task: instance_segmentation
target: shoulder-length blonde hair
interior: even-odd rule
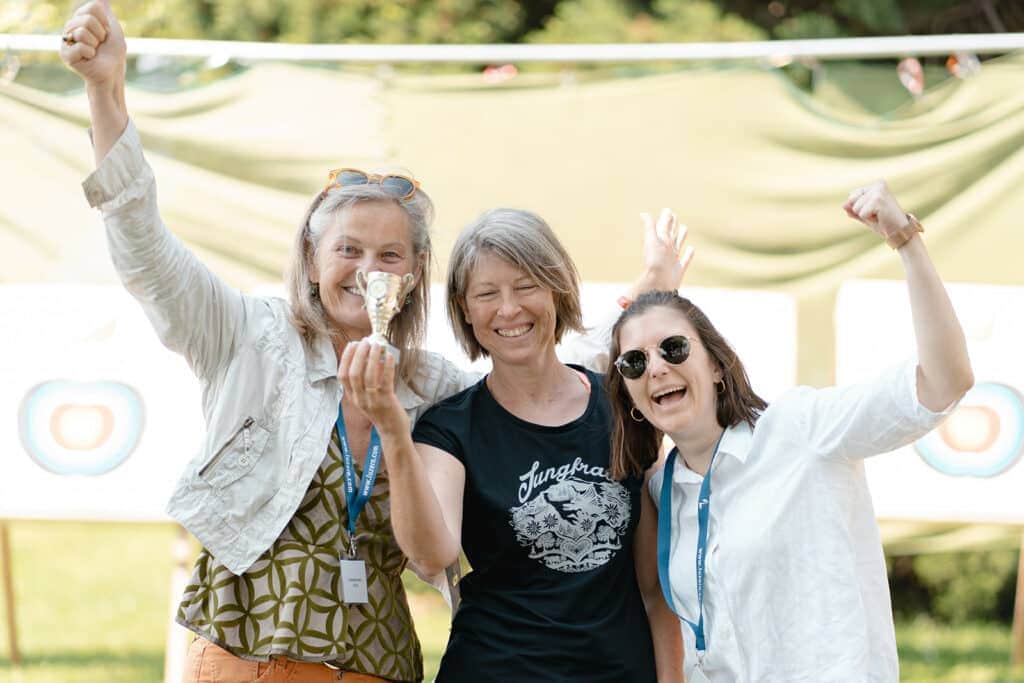
[[[584,331],[580,301],[578,272],[573,261],[551,228],[540,216],[525,210],[500,208],[486,211],[461,232],[452,249],[447,272],[447,314],[456,338],[471,360],[490,355],[476,340],[472,327],[465,319],[466,292],[471,274],[483,253],[492,254],[527,274],[538,284],[553,292],[556,317],[555,344],[559,342],[566,331]]]
[[[432,251],[429,230],[434,214],[433,202],[421,188],[409,199],[396,199],[376,184],[369,184],[330,188],[319,193],[310,204],[297,231],[286,280],[293,324],[309,345],[322,335],[334,339],[339,336],[330,326],[317,291],[310,279],[311,269],[323,234],[343,210],[359,202],[392,202],[405,212],[418,277],[416,285],[400,312],[391,321],[388,333],[391,343],[403,350],[396,375],[419,393],[423,393],[414,380],[420,363],[419,352],[424,337],[428,314]]]

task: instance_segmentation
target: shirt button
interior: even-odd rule
[[[247,455],[243,455],[238,458],[238,464],[243,467],[247,467],[251,462],[251,458]]]

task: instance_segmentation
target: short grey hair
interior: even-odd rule
[[[330,188],[319,193],[309,205],[297,232],[286,279],[293,324],[310,345],[319,336],[333,337],[326,314],[310,278],[313,263],[323,235],[344,209],[360,202],[393,202],[405,212],[419,277],[407,303],[392,321],[389,330],[389,338],[396,347],[411,351],[402,354],[397,376],[412,384],[418,364],[418,351],[422,345],[428,316],[430,278],[432,262],[432,249],[429,231],[434,215],[433,202],[421,188],[409,199],[397,199],[377,184],[369,184]]]
[[[578,273],[575,264],[549,225],[537,214],[521,209],[498,208],[486,211],[460,233],[452,249],[447,272],[447,314],[456,338],[471,360],[489,356],[489,352],[478,343],[471,326],[465,319],[466,293],[471,275],[483,254],[494,255],[527,274],[538,284],[550,290],[553,294],[556,316],[555,343],[559,342],[567,330],[583,332]]]

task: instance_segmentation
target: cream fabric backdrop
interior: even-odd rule
[[[917,101],[880,116],[878,102],[892,97],[892,66],[829,66],[813,97],[774,72],[751,69],[695,69],[635,79],[522,75],[500,87],[485,85],[478,76],[364,76],[290,65],[264,65],[205,87],[159,95],[131,88],[127,98],[157,173],[165,221],[220,273],[241,288],[280,278],[303,209],[332,166],[405,168],[414,171],[439,207],[434,239],[441,266],[458,229],[485,208],[502,205],[535,209],[562,235],[587,281],[619,281],[635,275],[640,256],[640,211],[672,206],[689,226],[698,255],[687,282],[699,285],[773,289],[793,294],[799,302],[799,380],[820,385],[834,381],[833,309],[835,293],[844,278],[900,278],[899,258],[839,209],[849,189],[880,177],[888,178],[905,207],[923,219],[929,248],[946,280],[1022,285],[1024,190],[1024,58],[1008,57],[986,63],[980,74],[965,81],[947,80]],[[5,282],[113,282],[96,216],[87,208],[78,184],[92,166],[84,96],[58,97],[12,84],[0,86],[0,138],[3,200],[0,206],[0,278]]]

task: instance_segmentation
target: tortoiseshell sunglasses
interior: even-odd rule
[[[324,189],[325,193],[335,186],[340,187],[354,186],[372,183],[378,183],[385,192],[394,197],[402,200],[411,198],[420,187],[420,183],[411,177],[395,174],[379,174],[367,173],[361,170],[350,168],[334,169],[329,172],[328,181]]]

